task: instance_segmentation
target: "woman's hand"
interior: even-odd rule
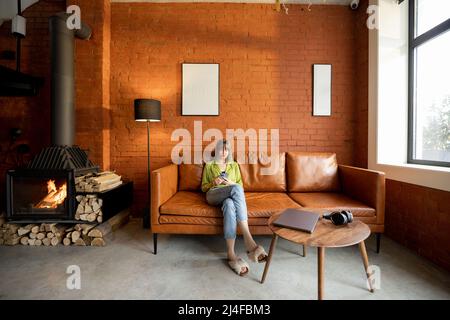
[[[226,179],[223,179],[223,184],[227,185],[231,185],[236,184],[230,180]]]
[[[222,184],[225,180],[219,176],[217,178],[213,180],[213,184],[214,186]]]

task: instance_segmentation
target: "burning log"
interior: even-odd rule
[[[67,186],[65,182],[61,187],[57,188],[54,180],[50,180],[47,182],[47,186],[48,192],[47,196],[35,205],[36,208],[57,208],[58,205],[63,203],[67,196]]]

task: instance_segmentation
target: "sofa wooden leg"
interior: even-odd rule
[[[381,233],[376,233],[376,253],[378,254],[380,251],[381,237]]]
[[[154,251],[155,256],[157,253],[157,233],[153,233],[153,237]]]

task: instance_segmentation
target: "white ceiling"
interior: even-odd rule
[[[203,2],[213,3],[215,2],[238,3],[275,3],[275,0],[111,0],[111,2],[122,2],[127,3],[138,2],[161,3],[182,3]],[[308,3],[317,4],[340,5],[349,5],[352,0],[280,0],[281,2],[287,4],[310,4]]]

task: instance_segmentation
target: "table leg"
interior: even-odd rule
[[[324,290],[324,272],[325,248],[323,247],[318,247],[318,300],[323,300]]]
[[[369,291],[373,293],[374,291],[374,289],[373,289],[370,277],[371,276],[368,269],[369,267],[368,257],[365,244],[363,240],[359,243],[359,247],[361,255],[363,260],[364,266],[366,273],[368,281],[369,287]]]
[[[303,244],[303,257],[306,257],[307,252],[307,248],[305,244]]]
[[[274,233],[273,236],[270,247],[269,252],[265,266],[263,274],[261,281],[261,284],[264,283],[269,267],[275,248],[278,237],[279,236]]]

